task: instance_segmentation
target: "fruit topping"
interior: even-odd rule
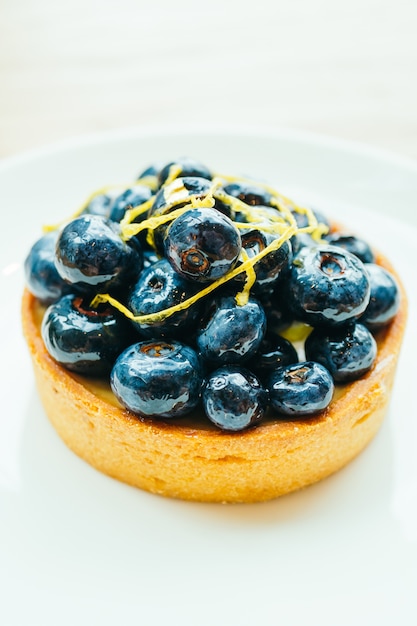
[[[158,179],[159,187],[174,179],[180,177],[199,177],[211,180],[212,175],[209,169],[205,165],[194,159],[187,157],[181,157],[175,161],[171,161],[162,167],[158,175]]]
[[[175,178],[171,183],[170,183],[160,189],[156,195],[152,206],[149,211],[149,216],[156,215],[162,215],[168,213],[174,209],[179,208],[192,201],[200,201],[205,199],[210,193],[212,186],[211,181],[205,178],[193,177]]]
[[[208,308],[208,312],[196,333],[196,342],[199,352],[204,359],[214,364],[240,363],[251,357],[258,349],[266,331],[266,318],[263,308],[257,300],[250,298],[246,304],[239,306],[233,296],[223,296],[213,300]]]
[[[47,351],[58,363],[78,374],[107,378],[118,401],[129,411],[143,418],[174,419],[197,409],[222,430],[236,432],[258,425],[261,420],[306,418],[324,411],[332,399],[334,384],[344,384],[365,375],[375,363],[378,330],[391,323],[399,308],[399,288],[392,274],[375,263],[374,251],[361,238],[336,232],[319,212],[296,204],[265,183],[216,173],[193,159],[185,157],[161,166],[157,164],[142,171],[136,183],[103,188],[91,195],[70,220],[35,243],[24,264],[28,289],[47,306],[41,331]]]
[[[110,219],[115,222],[120,222],[124,217],[127,210],[134,207],[141,205],[150,199],[152,195],[151,189],[147,186],[137,184],[125,190],[114,199],[109,214]]]
[[[203,392],[203,406],[208,419],[223,430],[237,432],[259,423],[264,416],[268,405],[268,393],[262,386],[258,378],[248,370],[238,366],[228,365],[216,370],[210,374]]]
[[[242,245],[239,231],[230,219],[214,209],[191,209],[174,220],[168,228],[164,239],[165,255],[175,271],[185,278],[202,282],[209,282],[218,279],[234,268],[238,260]]]
[[[82,213],[86,214],[99,215],[103,217],[108,218],[115,198],[117,194],[114,190],[113,192],[102,193],[94,196],[84,209]]]
[[[299,360],[297,352],[293,344],[283,337],[270,331],[263,339],[254,357],[247,363],[247,367],[256,374],[263,381],[275,370],[279,367],[297,363]]]
[[[25,261],[24,266],[26,282],[31,293],[37,297],[39,301],[46,305],[54,302],[67,293],[73,290],[59,275],[55,265],[55,249],[58,236],[58,231],[51,231],[43,236],[34,243]]]
[[[265,189],[260,186],[257,186],[252,183],[248,183],[243,181],[227,184],[224,188],[225,193],[240,200],[246,204],[253,206],[262,205],[268,206],[271,201],[271,194]]]
[[[127,304],[136,317],[157,313],[186,300],[197,292],[196,284],[185,280],[174,270],[166,259],[161,259],[142,272],[137,281],[127,293]],[[166,336],[171,337],[189,336],[201,309],[201,301],[197,300],[194,304],[160,321],[154,321],[150,323],[132,321],[133,324],[143,338],[158,338]]]
[[[364,263],[372,263],[375,259],[373,251],[367,242],[357,236],[340,233],[330,233],[325,237],[329,244],[338,246],[348,251],[356,256]]]
[[[398,286],[394,277],[385,269],[375,264],[367,263],[365,267],[370,283],[371,290],[369,303],[360,321],[371,330],[376,331],[390,323],[394,318],[399,309],[400,301],[400,295]]]
[[[102,291],[121,286],[136,278],[142,267],[142,256],[136,244],[134,248],[121,239],[119,225],[96,215],[83,215],[67,223],[59,235],[56,245],[56,253],[55,264],[58,272],[65,281],[74,285],[86,288],[93,288]]]
[[[333,396],[334,386],[333,380],[328,370],[319,363],[309,361],[278,368],[270,375],[267,385],[269,390],[271,405],[279,415],[298,417],[308,416],[324,410],[329,404]]]
[[[290,241],[284,241],[280,247],[272,251],[254,264],[253,269],[256,275],[256,279],[253,285],[252,291],[256,294],[261,294],[268,290],[275,288],[281,276],[290,266],[292,259],[292,247]],[[242,246],[249,258],[253,258],[268,247],[276,239],[276,235],[260,228],[241,231]],[[238,275],[237,280],[245,280],[244,275]]]
[[[369,330],[361,324],[354,324],[347,327],[328,329],[315,329],[308,337],[305,344],[305,352],[308,359],[316,361],[320,363],[329,370],[335,382],[343,383],[358,379],[371,369],[377,354],[376,342]]]
[[[167,418],[179,417],[188,413],[198,404],[203,380],[202,369],[196,352],[188,346],[177,341],[150,341],[138,343],[129,347],[118,357],[111,374],[111,386],[114,393],[124,407],[142,417]]]
[[[288,296],[290,308],[296,318],[314,326],[339,324],[353,321],[361,316],[369,303],[370,291],[369,280],[363,264],[357,257],[346,251],[335,246],[325,246],[321,245],[313,248],[306,247],[302,248],[294,260],[286,286],[286,292]]]
[[[98,377],[104,375],[108,375],[116,358],[132,341],[132,334],[130,326],[126,318],[109,307],[91,308],[86,300],[78,296],[66,295],[48,308],[44,316],[42,326],[42,336],[47,350],[54,359],[68,369],[76,373]]]

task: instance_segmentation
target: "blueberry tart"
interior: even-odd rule
[[[193,159],[182,157],[162,166],[147,167],[131,187],[141,192],[128,195],[121,211],[98,216],[87,213],[94,196],[53,234],[33,245],[25,263],[27,283],[22,302],[23,330],[33,362],[36,383],[45,411],[60,437],[75,454],[106,475],[155,494],[188,500],[214,502],[257,502],[272,499],[313,484],[341,469],[362,451],[377,433],[388,407],[407,317],[407,299],[400,279],[390,262],[355,234],[347,233],[311,208],[300,206],[263,182],[218,173]],[[204,193],[187,193],[173,199],[167,210],[157,208],[180,177],[204,177]],[[127,185],[107,192],[112,199],[122,197]],[[258,245],[248,245],[255,232]]]

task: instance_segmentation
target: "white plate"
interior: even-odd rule
[[[417,165],[368,148],[295,133],[203,131],[132,131],[87,138],[0,164],[2,337],[1,376],[3,406],[0,417],[0,621],[3,626],[43,626],[136,624],[182,626],[271,624],[320,626],[416,624],[417,524],[417,432],[415,388],[417,350],[415,257],[417,244],[416,217]],[[110,182],[130,182],[142,167],[156,160],[173,158],[183,154],[193,155],[220,171],[258,176],[344,220],[386,252],[402,275],[410,297],[410,321],[389,414],[376,439],[352,464],[332,477],[301,492],[266,504],[230,506],[193,504],[160,498],[122,485],[98,473],[66,449],[49,424],[37,399],[29,360],[20,332],[19,299],[23,284],[22,262],[30,244],[39,235],[41,225],[72,213],[90,191]]]

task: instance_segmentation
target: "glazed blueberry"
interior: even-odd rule
[[[138,174],[137,179],[138,180],[149,177],[157,177],[163,165],[161,162],[157,162],[148,166]]]
[[[193,177],[188,177],[184,178],[177,178],[168,185],[160,189],[157,193],[153,204],[148,213],[148,217],[158,217],[189,205],[191,209],[191,200],[203,200],[208,194],[211,187],[211,183],[208,179]],[[164,245],[163,241],[170,223],[163,223],[153,230],[153,236],[156,248],[162,256],[164,253]]]
[[[253,206],[262,205],[269,206],[271,199],[271,194],[262,187],[254,184],[243,181],[229,183],[224,187],[224,191],[231,196],[237,198],[246,204]]]
[[[115,198],[117,197],[117,191],[113,191],[102,194],[97,195],[92,199],[82,213],[88,214],[97,215],[107,218],[109,217],[110,211]]]
[[[93,215],[83,215],[68,223],[63,229],[57,240],[55,265],[60,276],[66,281],[74,285],[89,289],[93,288],[97,291],[105,291],[109,289],[116,288],[135,279],[142,267],[142,255],[138,244],[130,245],[121,239],[118,225],[99,216]]]
[[[344,383],[358,379],[371,369],[377,354],[377,345],[370,331],[361,324],[355,324],[347,328],[327,330],[315,329],[308,337],[305,344],[305,351],[307,359],[319,362],[330,372],[335,382]]]
[[[296,256],[303,247],[308,247],[308,248],[317,246],[317,241],[312,238],[308,233],[300,233],[293,236],[290,240],[292,246],[293,254]]]
[[[130,325],[125,318],[110,308],[103,308],[91,309],[81,297],[68,294],[49,307],[44,315],[41,332],[46,347],[50,355],[59,363],[68,369],[79,374],[94,376],[101,376],[109,373],[117,356],[123,351],[130,342],[132,333]]]
[[[248,370],[237,366],[228,365],[218,369],[210,374],[203,392],[202,398],[205,413],[210,421],[223,430],[237,432],[259,423],[263,418],[268,405],[268,394],[256,376]]]
[[[291,310],[296,318],[313,326],[326,325],[333,325],[353,321],[361,316],[368,304],[370,295],[370,289],[369,280],[363,264],[356,256],[338,247],[321,245],[311,248],[306,247],[302,248],[294,260],[286,285],[286,293]]]
[[[265,380],[271,373],[271,372],[279,367],[297,363],[299,361],[297,352],[292,343],[283,337],[274,333],[268,332],[265,336],[260,345],[257,352],[248,363],[247,367],[257,375],[259,376],[261,380]]]
[[[294,209],[292,209],[290,205],[289,207],[291,210],[299,228],[304,228],[309,225],[309,221],[308,216],[306,213],[298,211]],[[316,218],[318,223],[324,225],[328,228],[330,228],[330,223],[326,216],[319,211],[315,209],[311,209],[314,214]]]
[[[272,251],[255,263],[254,268],[256,275],[256,280],[252,288],[252,292],[257,295],[266,290],[270,290],[274,289],[280,278],[288,268],[292,261],[292,249],[290,241],[284,241],[278,249]],[[249,258],[252,258],[261,252],[275,241],[277,237],[273,234],[256,228],[241,232],[242,247],[247,253]],[[237,280],[246,280],[246,274],[244,273],[235,278]]]
[[[127,304],[134,315],[143,315],[155,313],[181,303],[196,293],[197,289],[196,285],[184,280],[170,265],[166,259],[161,259],[142,272],[134,286],[128,291]],[[197,302],[159,322],[147,323],[132,322],[140,334],[145,338],[178,337],[189,332],[194,328],[196,319],[200,312],[201,306],[201,299]]]
[[[192,198],[200,200],[206,197],[211,187],[211,181],[205,178],[195,177],[179,177],[166,186],[159,190],[155,197],[155,201],[148,213],[149,217],[154,216],[163,215],[170,212],[175,209],[180,208],[191,202]]]
[[[34,244],[25,260],[24,267],[26,282],[29,291],[45,305],[51,304],[69,292],[71,288],[59,275],[55,266],[55,248],[58,235],[58,231],[52,231],[42,237]]]
[[[361,322],[371,330],[376,331],[387,325],[393,320],[399,309],[400,303],[400,293],[397,281],[391,273],[382,267],[375,264],[365,264],[365,268],[370,281],[371,291],[369,304],[361,318]]]
[[[268,327],[271,331],[276,332],[290,325],[294,321],[292,314],[287,307],[286,300],[283,296],[283,291],[278,284],[278,288],[273,291],[264,291],[257,296],[264,310],[267,320]]]
[[[247,304],[241,306],[237,305],[234,296],[222,296],[213,300],[209,306],[207,315],[197,331],[196,340],[198,349],[205,360],[218,365],[239,363],[250,358],[258,349],[265,334],[266,328],[266,317],[263,309],[257,300],[250,298]]]
[[[152,194],[151,189],[147,186],[137,184],[125,190],[114,199],[109,216],[110,219],[115,222],[120,222],[124,217],[127,210],[133,207],[139,206],[151,198]],[[146,218],[148,214],[145,214],[134,221],[140,221]]]
[[[126,349],[118,358],[113,368],[110,381],[112,390],[122,405],[130,411],[143,417],[152,418],[175,418],[184,415],[192,410],[199,403],[203,377],[202,369],[197,354],[189,347],[177,341],[160,341],[153,340],[135,344]]]
[[[238,230],[230,219],[214,209],[191,209],[173,221],[167,230],[164,241],[165,254],[174,269],[184,278],[201,282],[211,282],[223,276],[236,265],[241,249],[241,238]]]
[[[187,157],[181,157],[178,159],[168,163],[159,171],[158,179],[159,185],[162,186],[170,175],[171,167],[177,165],[180,169],[176,177],[198,177],[211,180],[212,175],[209,169],[203,164],[194,159]]]
[[[137,184],[146,184],[151,190],[154,194],[158,190],[159,186],[158,177],[160,171],[163,164],[162,162],[157,162],[150,165],[140,172],[137,178]]]
[[[157,162],[148,166],[143,170],[141,170],[141,171],[137,177],[138,182],[139,181],[144,178],[153,177],[158,177],[160,171],[163,166],[163,162]]]
[[[349,235],[340,233],[331,233],[325,237],[329,244],[341,247],[358,257],[363,263],[374,263],[375,258],[372,250],[367,242],[353,235]]]
[[[279,368],[270,375],[267,386],[269,390],[271,407],[280,414],[295,418],[313,415],[324,410],[329,404],[333,396],[334,384],[331,375],[321,364],[310,361],[300,363]]]
[[[154,249],[143,250],[143,268],[144,270],[160,260],[162,259]]]

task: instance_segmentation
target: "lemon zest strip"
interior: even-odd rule
[[[253,263],[251,263],[246,270],[246,278],[243,290],[235,295],[235,300],[238,306],[246,305],[249,299],[250,295],[250,291],[253,285],[256,280],[256,274]],[[244,262],[248,261],[249,257],[247,251],[242,247],[241,256]]]

